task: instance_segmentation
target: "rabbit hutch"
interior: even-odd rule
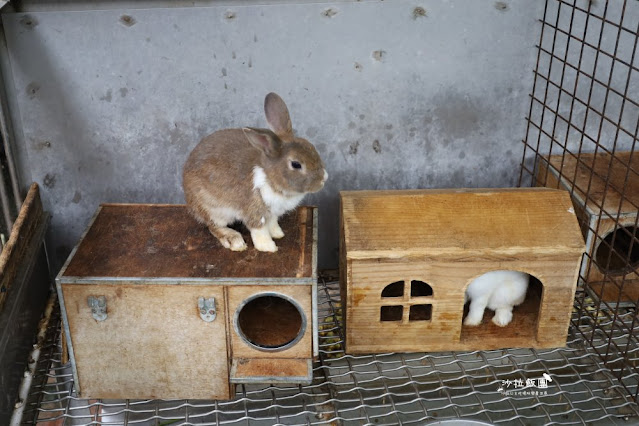
[[[445,419],[496,424],[635,424],[639,418],[639,333],[636,253],[639,95],[638,0],[194,0],[87,0],[0,0],[0,303],[0,425],[351,425],[420,425]],[[206,229],[184,216],[183,165],[199,140],[221,129],[265,128],[264,96],[273,91],[285,100],[296,135],[314,144],[329,175],[324,189],[305,198],[302,204],[317,206],[302,228],[298,211],[282,220],[285,235],[276,254],[256,252],[250,243],[243,253],[224,252]],[[471,280],[498,269],[531,274],[527,298],[513,310],[513,321],[504,327],[494,325],[488,308],[480,326],[465,327],[464,293]]]
[[[345,312],[346,352],[356,354],[391,350],[401,352],[493,349],[521,347],[549,348],[565,346],[580,263],[584,246],[568,191],[523,189],[511,190],[354,191],[341,193],[341,291]],[[489,322],[486,315],[478,327],[462,326],[465,290],[473,279],[493,270],[509,270],[526,272],[532,276],[526,300],[513,311],[513,321],[503,329]]]
[[[315,306],[317,217],[313,208],[301,207],[282,221],[282,227],[289,237],[282,240],[276,263],[267,255],[254,250],[238,253],[226,250],[213,239],[208,230],[190,217],[183,206],[165,205],[104,204],[100,207],[82,240],[57,278],[57,287],[77,392],[85,398],[178,398],[227,399],[233,396],[234,384],[251,383],[310,383],[312,376],[311,362],[317,347]],[[105,351],[102,342],[109,341],[111,350]]]

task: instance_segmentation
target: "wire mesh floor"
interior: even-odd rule
[[[333,425],[342,424],[405,425],[457,418],[500,424],[639,424],[639,409],[628,395],[628,384],[637,383],[636,377],[614,377],[595,352],[608,346],[608,336],[588,330],[623,329],[611,326],[613,321],[634,321],[636,312],[631,308],[611,320],[602,312],[595,315],[599,327],[592,327],[593,317],[574,317],[567,348],[547,350],[521,349],[463,352],[391,354],[352,356],[344,354],[338,281],[330,276],[320,280],[318,303],[320,327],[320,357],[314,364],[314,380],[310,386],[237,386],[236,398],[226,401],[176,400],[87,400],[76,397],[70,364],[61,365],[60,316],[57,309],[49,325],[34,379],[24,409],[22,424],[69,425],[180,425],[188,424],[233,425]],[[639,347],[628,348],[629,362],[639,362]],[[611,337],[628,343],[628,336],[621,333]]]

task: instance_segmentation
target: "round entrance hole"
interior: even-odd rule
[[[306,326],[306,319],[302,310],[294,300],[284,295],[273,293],[262,293],[246,299],[237,309],[235,317],[235,328],[241,338],[251,346],[259,350],[272,351],[283,350],[292,346],[300,340],[304,334]]]
[[[595,253],[595,259],[596,263],[602,272],[614,275],[619,275],[631,272],[635,268],[639,267],[639,228],[635,226],[627,226],[617,228],[605,236],[598,246]]]

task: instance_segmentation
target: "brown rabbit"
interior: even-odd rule
[[[321,158],[312,144],[306,140],[294,136],[288,110],[283,100],[276,93],[270,93],[266,96],[264,106],[267,123],[271,130],[250,128],[220,130],[204,138],[189,155],[183,170],[183,186],[188,209],[197,220],[207,225],[210,231],[223,246],[234,251],[244,251],[247,246],[241,234],[227,226],[237,221],[243,222],[250,231],[254,247],[261,251],[273,252],[278,251],[273,239],[283,238],[284,234],[278,223],[278,218],[286,212],[295,208],[306,194],[319,191],[323,186],[328,176]]]

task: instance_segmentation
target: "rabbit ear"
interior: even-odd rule
[[[269,157],[275,157],[280,153],[281,141],[270,132],[266,130],[251,128],[245,127],[247,128],[241,128],[244,134],[252,145],[262,151]]]
[[[267,123],[272,131],[282,139],[286,140],[292,138],[293,136],[292,126],[289,113],[286,105],[278,94],[271,92],[266,97],[264,106]]]

